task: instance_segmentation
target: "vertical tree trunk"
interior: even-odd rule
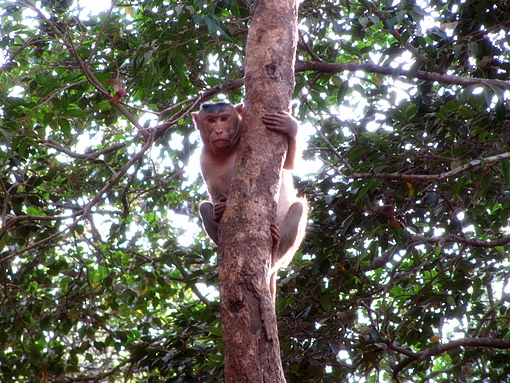
[[[274,383],[285,382],[281,361],[276,318],[268,282],[272,241],[269,226],[274,220],[280,173],[283,163],[287,141],[285,137],[269,130],[260,121],[265,113],[281,110],[288,110],[294,86],[294,65],[297,40],[297,0],[257,0],[248,36],[246,59],[245,82],[246,89],[243,128],[240,144],[240,150],[226,210],[223,216],[219,231],[219,259],[222,329],[225,348],[225,382],[230,383],[252,382],[257,383]]]

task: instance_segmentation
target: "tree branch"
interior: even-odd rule
[[[376,178],[407,181],[442,181],[446,179],[454,177],[463,172],[479,166],[489,164],[507,159],[510,159],[510,152],[506,152],[497,155],[491,156],[478,160],[473,160],[465,164],[445,173],[436,175],[424,174],[408,174],[386,173],[353,173],[347,177],[357,179],[360,178]]]
[[[434,237],[428,238],[424,236],[420,235],[411,235],[410,237],[417,242],[422,242],[432,244],[437,244],[442,245],[446,243],[461,243],[475,247],[490,248],[500,246],[505,246],[510,244],[510,236],[505,237],[498,239],[490,241],[485,241],[474,239],[467,238],[463,237],[453,234],[449,234],[439,237]]]
[[[112,95],[103,86],[90,69],[88,62],[84,61],[74,46],[72,41],[66,37],[54,21],[46,17],[42,11],[29,1],[24,1],[25,4],[38,14],[38,16],[46,22],[50,26],[55,34],[62,42],[62,43],[68,50],[75,59],[83,73],[90,83],[109,100],[112,100]],[[148,134],[145,128],[143,128],[135,117],[121,105],[117,102],[112,102],[110,103],[137,128],[141,135],[147,138]]]
[[[53,140],[48,139],[40,142],[42,146],[50,147],[73,158],[87,160],[92,160],[102,155],[122,148],[127,145],[124,143],[118,143],[94,152],[83,154],[76,153],[62,146]]]
[[[63,234],[68,230],[76,226],[79,221],[86,219],[95,205],[99,203],[104,194],[109,190],[124,176],[134,163],[138,161],[153,144],[153,140],[149,139],[142,147],[110,180],[83,208],[83,209],[76,213],[76,217],[73,222],[69,224],[66,228],[47,237],[35,242],[0,259],[0,264],[4,262],[39,246],[49,242]]]
[[[408,70],[397,68],[384,67],[369,63],[331,63],[311,61],[301,62],[296,63],[296,71],[317,71],[325,73],[336,73],[346,71],[352,72],[361,71],[372,73],[376,73],[393,76],[399,76],[406,77],[411,79],[416,78],[418,79],[446,84],[463,86],[476,85],[500,88],[506,90],[510,90],[510,83],[504,81],[492,79],[484,79],[434,73],[422,71]]]
[[[423,63],[427,63],[428,59],[418,51],[418,49],[408,42],[406,42],[402,35],[396,30],[388,27],[387,18],[385,14],[381,11],[375,3],[371,1],[367,1],[369,7],[376,16],[380,19],[383,24],[385,28],[384,30],[389,33],[403,46],[418,60]]]
[[[420,362],[448,351],[463,347],[478,347],[487,348],[510,349],[510,340],[483,338],[464,338],[430,348],[430,349],[416,353],[413,355],[405,354],[409,356],[393,368],[393,374],[395,378],[407,365],[413,362]],[[400,350],[396,349],[394,350],[398,351]]]

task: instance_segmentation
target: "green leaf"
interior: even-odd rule
[[[34,216],[45,216],[46,214],[41,210],[34,206],[31,206],[27,207],[27,215]]]
[[[497,120],[500,121],[500,122],[505,120],[507,113],[507,108],[504,101],[500,100],[497,103],[495,108]]]
[[[232,40],[232,37],[230,33],[227,28],[224,27],[219,19],[214,15],[207,15],[202,19],[204,20],[208,28],[209,34],[213,36],[219,35],[229,40]]]
[[[181,59],[181,57],[171,57],[170,59],[170,63],[173,70],[177,75],[181,81],[187,81],[187,78],[184,71],[185,65],[185,64]]]
[[[505,160],[501,162],[503,177],[504,180],[506,184],[510,184],[510,161],[506,160]]]

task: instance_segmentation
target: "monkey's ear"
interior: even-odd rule
[[[196,128],[198,129],[198,116],[199,112],[192,112],[191,114],[193,118],[194,122]]]
[[[243,114],[243,106],[245,105],[241,104],[239,104],[235,106],[235,108],[239,115],[242,116]]]

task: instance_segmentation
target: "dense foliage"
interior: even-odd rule
[[[244,47],[253,2],[242,0],[206,0],[120,2],[99,14],[89,14],[70,1],[24,0],[0,3],[0,381],[11,382],[133,381],[138,382],[222,382],[222,355],[215,249],[200,228],[196,207],[207,195],[196,170],[197,137],[189,115],[201,101],[226,97],[233,103],[241,102]],[[300,192],[308,196],[312,210],[307,238],[295,261],[280,276],[277,302],[283,363],[288,382],[377,382],[388,381],[455,382],[502,382],[510,380],[510,220],[510,114],[508,107],[510,64],[510,5],[505,1],[427,1],[305,0],[301,5],[294,113],[311,132],[305,154],[310,171],[298,181]]]

